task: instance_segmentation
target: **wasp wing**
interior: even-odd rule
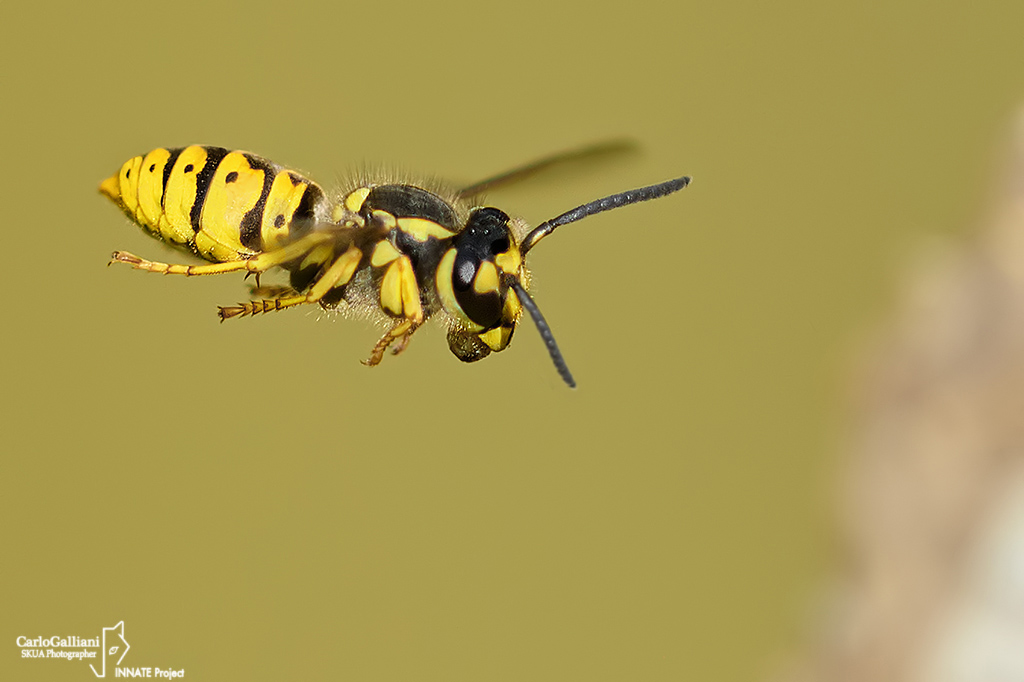
[[[526,179],[540,172],[559,165],[581,162],[595,162],[607,158],[638,151],[638,145],[632,140],[625,138],[619,138],[579,148],[568,150],[544,157],[462,188],[456,193],[459,198],[467,199],[499,187],[509,185]]]

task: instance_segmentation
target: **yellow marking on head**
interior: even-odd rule
[[[480,266],[474,279],[473,284],[474,291],[479,294],[484,294],[494,292],[498,292],[499,284],[497,269],[495,265],[488,261],[483,261]]]
[[[161,223],[161,234],[168,242],[183,244],[191,242],[195,235],[191,222],[191,210],[196,201],[197,187],[197,177],[207,161],[207,151],[200,146],[196,145],[186,148],[180,153],[168,178],[164,194],[163,209],[164,217]]]
[[[250,250],[240,242],[240,226],[245,214],[255,206],[262,193],[265,171],[251,167],[245,155],[240,152],[231,152],[221,160],[211,180],[202,211],[201,232],[222,247],[216,253],[252,254]]]
[[[137,192],[139,176],[139,169],[142,163],[142,156],[136,156],[124,163],[121,168],[118,174],[120,205],[135,217],[138,206],[138,201]]]
[[[435,274],[435,284],[442,306],[446,312],[456,318],[467,331],[474,332],[483,330],[482,326],[472,321],[465,313],[459,304],[455,296],[452,284],[453,269],[457,253],[456,248],[450,248],[445,254],[440,261]]]
[[[353,191],[346,196],[343,202],[345,208],[354,213],[359,212],[366,198],[372,189],[364,186]]]
[[[514,275],[518,275],[519,270],[522,264],[522,258],[518,246],[512,244],[507,252],[500,254],[495,257],[495,262],[500,269],[505,273]]]
[[[391,243],[385,240],[378,243],[374,249],[371,259],[371,265],[375,267],[380,267],[389,263],[400,257],[401,254],[398,251]]]
[[[272,250],[283,246],[289,235],[292,221],[295,213],[310,183],[304,180],[296,185],[292,180],[288,172],[279,172],[274,179],[266,201],[261,226],[261,245],[263,250]]]
[[[500,326],[478,335],[479,337],[492,351],[500,351],[507,347],[514,329],[513,327]]]
[[[514,289],[510,288],[507,291],[502,313],[502,321],[505,323],[514,323],[519,320],[522,310],[522,305]]]
[[[522,305],[514,289],[508,288],[503,306],[500,325],[479,335],[480,339],[493,351],[498,352],[508,346],[522,310]]]
[[[453,236],[454,233],[435,222],[427,219],[419,218],[399,218],[397,221],[399,229],[408,234],[419,242],[426,242],[430,236],[440,239],[447,239]]]

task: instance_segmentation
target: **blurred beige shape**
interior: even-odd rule
[[[895,317],[873,347],[863,371],[851,441],[849,481],[843,498],[847,547],[838,589],[799,667],[785,679],[802,682],[987,682],[1024,680],[1024,112],[1018,118],[1004,184],[996,192],[990,217],[965,247],[936,249],[921,260]]]

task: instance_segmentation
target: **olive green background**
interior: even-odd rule
[[[19,659],[16,636],[91,635],[122,620],[131,649],[121,665],[183,669],[190,680],[758,680],[770,674],[800,640],[835,547],[831,491],[852,351],[889,302],[902,265],[929,235],[965,233],[983,204],[999,137],[1024,94],[1024,4],[1017,2],[760,3],[554,3],[511,3],[5,3],[1,10],[3,236],[0,439],[2,458],[0,677],[13,680],[92,680],[86,663]],[[580,384],[575,392],[562,386],[531,323],[524,324],[507,352],[467,366],[450,355],[440,328],[421,331],[405,354],[371,370],[360,365],[379,333],[362,322],[297,311],[219,325],[214,307],[246,298],[240,275],[190,280],[104,267],[114,248],[172,261],[181,257],[139,232],[95,188],[126,159],[155,147],[203,143],[255,151],[332,186],[361,165],[382,165],[468,182],[551,152],[622,135],[637,139],[644,153],[549,173],[489,196],[495,205],[535,223],[592,198],[688,173],[695,182],[680,195],[606,214],[563,229],[530,255],[535,293]]]

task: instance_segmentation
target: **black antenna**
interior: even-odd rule
[[[521,245],[520,249],[523,256],[541,240],[560,226],[580,220],[591,215],[639,202],[655,199],[683,189],[688,185],[691,179],[688,175],[680,178],[654,185],[628,191],[602,198],[577,207],[539,225],[526,235]]]
[[[516,293],[521,303],[530,314],[543,340],[559,374],[565,383],[571,388],[575,388],[576,384],[558,347],[551,330],[536,304],[518,280],[514,277],[508,276],[506,280]]]

